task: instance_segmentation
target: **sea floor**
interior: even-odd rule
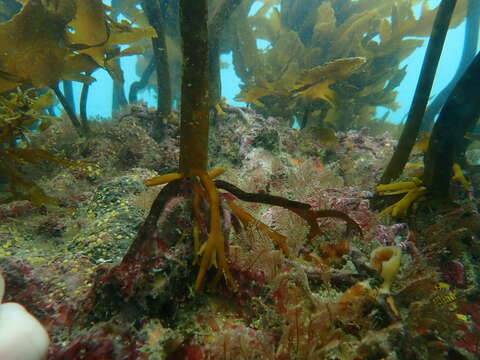
[[[0,266],[7,283],[6,300],[23,304],[47,329],[51,342],[48,359],[293,359],[477,359],[480,355],[480,218],[477,199],[454,183],[455,204],[437,209],[417,201],[406,216],[395,218],[379,213],[399,198],[377,196],[374,188],[397,143],[390,134],[366,129],[337,132],[335,141],[323,146],[311,132],[293,129],[277,118],[266,118],[246,108],[226,107],[226,115],[217,116],[211,133],[210,168],[226,168],[220,179],[241,189],[247,198],[219,189],[227,264],[234,281],[227,282],[223,273],[210,269],[201,290],[193,289],[199,268],[199,247],[194,244],[191,187],[186,181],[173,190],[144,186],[145,179],[177,170],[179,151],[179,122],[166,123],[160,140],[151,136],[155,114],[142,104],[130,107],[110,120],[93,124],[94,135],[79,140],[68,123],[59,122],[33,141],[33,145],[81,165],[67,168],[46,164],[35,164],[21,169],[58,203],[54,205],[36,205],[24,200],[0,205]],[[317,229],[290,206],[275,206],[267,201],[272,196],[303,203],[308,214],[314,214]],[[199,210],[207,215],[197,221],[200,240],[208,234],[208,204],[200,203]],[[422,153],[415,151],[411,163],[421,160]],[[407,180],[417,169],[411,169],[402,180]],[[131,243],[142,245],[135,253]]]

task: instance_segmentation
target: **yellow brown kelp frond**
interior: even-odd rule
[[[56,204],[56,200],[50,197],[37,185],[33,182],[26,180],[26,178],[15,166],[10,164],[9,157],[2,151],[0,151],[0,171],[8,180],[10,185],[9,190],[11,196],[4,198],[0,198],[0,203],[4,203],[16,200],[27,200],[31,201],[35,204],[39,205]]]
[[[196,261],[200,266],[199,272],[195,284],[195,289],[199,290],[202,286],[208,270],[212,267],[218,268],[219,273],[224,274],[230,286],[235,287],[235,282],[231,274],[226,260],[225,253],[223,234],[221,227],[220,210],[220,204],[217,190],[215,185],[212,180],[223,173],[225,169],[219,168],[207,173],[199,172],[196,174],[191,173],[187,176],[192,178],[194,191],[193,194],[193,235],[196,254]],[[210,225],[207,239],[202,243],[200,231],[201,208],[199,204],[200,200],[204,200],[208,203],[210,210],[209,223]],[[146,186],[153,186],[165,184],[186,177],[181,173],[170,173],[149,179],[144,182]]]
[[[392,7],[390,18],[383,18],[380,24],[379,29],[380,42],[371,41],[368,45],[368,51],[374,51],[376,56],[383,56],[394,53],[399,53],[399,60],[402,60],[409,56],[415,49],[424,42],[419,39],[405,39],[405,37],[426,37],[430,35],[434,19],[438,8],[433,9],[429,9],[428,4],[424,1],[421,16],[417,19],[414,14],[411,5],[407,2],[400,2]],[[457,2],[452,20],[450,24],[451,28],[457,27],[464,20],[468,1],[462,0]]]
[[[430,140],[430,138],[429,134],[425,132],[422,132],[418,135],[420,135],[420,137],[415,144],[413,148],[414,149],[419,151],[423,153],[427,152],[429,146]]]
[[[243,90],[234,98],[238,101],[243,101],[261,107],[265,106],[265,102],[262,102],[262,98],[269,96],[273,96],[285,98],[289,99],[290,93],[285,89],[281,89],[275,88],[275,83],[259,82],[260,86],[249,87]]]
[[[313,121],[324,122],[329,109],[335,106],[336,118],[342,120],[329,125],[336,129],[344,129],[352,125],[348,122],[355,121],[357,126],[366,126],[374,117],[360,119],[357,114],[366,113],[365,109],[380,106],[395,109],[399,106],[395,101],[397,94],[395,90],[405,75],[405,69],[400,67],[400,62],[412,53],[424,40],[406,37],[428,35],[432,25],[434,10],[424,9],[423,15],[417,19],[414,15],[411,7],[420,1],[372,1],[334,0],[321,2],[314,0],[292,0],[287,4],[248,16],[248,10],[233,17],[235,33],[231,37],[235,39],[233,45],[233,56],[236,73],[243,80],[242,91],[238,98],[260,107],[259,112],[284,118],[303,117],[308,122],[308,116],[317,110],[321,111],[322,117],[313,117]],[[284,74],[289,72],[288,78],[293,85],[289,89],[299,93],[295,81],[302,81],[299,74],[345,58],[366,58],[360,70],[342,78],[326,77],[324,81],[305,89],[296,99],[283,95],[287,82]],[[465,2],[461,0],[452,26],[458,25],[465,16]],[[258,49],[255,41],[260,39],[269,42],[268,46],[263,49]],[[245,2],[245,7],[251,6],[251,2]],[[301,46],[294,44],[295,37]],[[296,68],[296,78],[292,68]],[[330,110],[330,120],[334,118]],[[278,102],[284,105],[280,109]]]
[[[105,55],[109,53],[112,46],[122,44],[126,45],[135,43],[144,39],[156,36],[154,29],[150,26],[135,26],[127,20],[115,21],[106,13],[113,10],[104,5],[101,0],[75,0],[77,10],[74,18],[68,25],[75,31],[67,33],[67,37],[72,47],[77,47],[79,51],[88,54],[101,66],[103,66]],[[146,22],[142,20],[142,25]]]
[[[460,183],[464,188],[467,191],[472,191],[472,187],[471,183],[467,180],[459,164],[458,163],[454,163],[452,167],[453,172],[452,181],[456,181]]]
[[[254,32],[247,30],[252,36],[263,38],[270,38],[274,39],[272,49],[266,53],[261,55],[257,58],[254,56],[247,60],[248,56],[245,55],[247,61],[251,62],[253,67],[250,71],[254,72],[254,85],[245,84],[241,86],[242,92],[237,95],[236,99],[260,106],[265,106],[260,98],[268,96],[280,97],[287,102],[292,103],[292,99],[287,99],[291,96],[290,91],[299,77],[301,70],[299,59],[303,58],[302,54],[306,55],[304,46],[296,33],[292,31],[278,30],[280,23],[278,11],[274,11],[270,18],[277,19],[274,26],[265,28],[259,26]],[[278,36],[274,36],[275,32]],[[259,60],[264,57],[264,60]]]
[[[105,45],[110,37],[110,30],[107,24],[107,19],[102,2],[97,0],[75,0],[76,11],[73,20],[68,25],[74,30],[65,34],[70,46],[79,50],[86,49],[82,51],[88,54],[101,66],[103,63],[103,54],[105,50]]]
[[[133,24],[126,20],[117,22],[107,15],[109,8],[105,7],[101,0],[75,0],[77,10],[74,19],[68,24],[75,32],[67,32],[67,38],[72,48],[77,48],[79,53],[88,55],[97,65],[106,69],[117,82],[123,82],[123,75],[121,69],[112,61],[119,56],[124,56],[142,53],[145,51],[145,45],[140,45],[132,46],[119,52],[115,49],[115,45],[130,45],[147,38],[155,37],[156,34],[153,28],[149,26],[143,27],[133,27]]]
[[[63,6],[58,8],[63,11],[52,13],[39,1],[29,1],[24,6],[22,10],[9,21],[0,25],[0,70],[0,93],[14,89],[21,83],[30,83],[37,87],[50,86],[54,85],[61,77],[68,49],[62,45],[65,41],[64,34],[65,26],[74,17],[75,6]]]
[[[378,27],[379,19],[378,13],[375,11],[365,11],[361,13],[353,15],[337,28],[337,37],[335,41],[332,45],[332,58],[338,58],[348,56],[353,53],[360,54],[363,47],[362,42],[364,42],[365,36],[367,34],[371,34],[376,32]]]
[[[406,216],[411,204],[427,192],[427,188],[423,183],[421,179],[417,177],[412,177],[410,181],[378,185],[376,188],[377,193],[382,196],[391,195],[406,194],[401,200],[386,208],[379,215],[384,215],[389,213],[393,216]],[[472,186],[463,173],[462,169],[458,163],[453,163],[452,170],[453,174],[451,180],[459,182],[463,186],[464,190],[468,192],[472,190]],[[429,141],[429,136],[424,133],[424,137],[418,142],[420,147],[425,147],[424,143]],[[410,167],[420,168],[420,171],[423,175],[423,163],[414,163]]]
[[[28,84],[38,87],[55,87],[59,80],[64,79],[90,82],[93,79],[82,72],[91,73],[96,67],[101,66],[110,69],[109,62],[116,56],[142,52],[142,47],[121,53],[114,51],[113,46],[119,44],[131,44],[147,37],[154,37],[155,33],[152,28],[138,28],[125,21],[118,23],[110,19],[106,13],[107,9],[100,0],[61,0],[56,2],[30,1],[24,0],[22,10],[10,20],[0,25],[0,46],[3,50],[0,54],[0,93],[11,90],[19,85]],[[68,26],[74,31],[68,31]]]
[[[337,97],[336,93],[330,86],[351,76],[360,66],[366,62],[365,58],[358,57],[352,58],[339,59],[321,66],[300,72],[299,66],[297,62],[293,60],[293,56],[289,54],[289,59],[284,63],[283,68],[267,73],[269,78],[275,78],[270,82],[258,79],[257,82],[258,86],[248,87],[237,96],[238,100],[261,106],[265,105],[260,99],[267,96],[274,96],[281,97],[288,103],[293,106],[295,102],[301,99],[305,102],[312,102],[318,100],[323,100],[330,104],[331,107],[336,107],[337,103]],[[293,41],[289,44],[288,39],[297,38],[293,32],[291,37],[282,38],[285,48],[296,49],[291,52],[297,54],[299,50],[304,48],[300,46],[295,47],[296,41]],[[277,51],[272,51],[271,58],[278,58],[275,55],[279,48],[276,46]],[[282,54],[287,54],[286,49]]]
[[[352,74],[358,67],[366,62],[366,59],[361,57],[339,59],[325,65],[316,67],[301,73],[300,78],[296,83],[296,85],[293,91],[297,96],[309,101],[320,99],[327,101],[332,107],[336,107],[337,99],[335,91],[329,87],[331,85],[338,81],[346,78]]]
[[[320,44],[325,41],[332,41],[335,35],[336,29],[336,21],[335,12],[332,7],[330,2],[323,2],[317,10],[316,23],[313,29],[312,44]]]
[[[436,15],[438,8],[432,9],[429,8],[428,2],[423,2],[421,14],[418,20],[416,19],[407,3],[400,3],[404,6],[399,9],[398,13],[402,12],[406,15],[402,21],[398,21],[398,34],[402,36],[417,36],[422,37],[429,36],[431,32],[431,26]],[[454,28],[460,25],[463,21],[465,17],[468,4],[468,0],[458,0],[455,7],[455,11],[452,18],[450,27]]]
[[[276,8],[273,8],[268,17],[265,17],[266,11],[260,10],[253,15],[249,21],[253,27],[255,36],[260,39],[271,40],[279,38],[279,35],[282,29],[280,13]],[[267,7],[264,8],[267,9]]]
[[[46,129],[51,123],[51,121],[57,118],[43,114],[40,111],[49,106],[53,105],[54,101],[53,94],[49,91],[37,97],[34,89],[24,91],[18,90],[9,94],[0,96],[0,148],[4,150],[13,146],[17,140],[27,140],[27,135],[31,135],[30,127],[37,125],[41,131]]]
[[[417,178],[412,178],[412,181],[380,185],[376,186],[376,191],[381,195],[395,195],[399,194],[406,193],[402,199],[390,206],[385,209],[381,212],[381,215],[390,214],[395,217],[398,216],[406,216],[408,210],[412,204],[412,203],[425,194],[427,189],[423,184],[421,180]]]
[[[29,200],[36,204],[55,204],[56,200],[46,195],[42,189],[32,181],[28,180],[19,168],[24,164],[34,164],[45,161],[63,166],[76,166],[77,164],[57,157],[42,149],[31,148],[29,144],[29,137],[37,135],[46,129],[55,118],[41,113],[44,108],[53,105],[53,96],[50,91],[43,95],[36,97],[32,88],[31,90],[23,92],[19,90],[8,95],[0,95],[0,173],[8,180],[11,196],[3,200],[7,201],[20,199]],[[37,127],[38,131],[34,133],[29,129]]]

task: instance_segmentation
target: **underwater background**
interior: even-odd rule
[[[119,359],[216,359],[335,360],[480,359],[480,103],[480,0],[0,0],[0,360]]]
[[[413,93],[420,71],[422,62],[426,49],[427,43],[424,43],[402,62],[402,66],[407,65],[407,73],[397,89],[398,93],[397,102],[402,106],[390,114],[388,120],[397,123],[404,120],[413,97]],[[452,69],[456,69],[460,60],[458,54],[462,51],[464,39],[465,24],[464,22],[457,27],[449,31],[445,43],[445,49],[441,58],[432,93],[436,94],[451,80],[454,74]],[[103,95],[91,99],[89,110],[92,116],[109,117],[111,113],[111,81],[105,71],[98,70],[95,76],[98,80],[92,86],[91,93]],[[241,80],[236,76],[232,66],[232,57],[230,53],[221,55],[221,61],[226,65],[222,72],[222,95],[233,105],[244,105],[244,103],[236,101],[235,96],[240,92],[239,85]],[[133,82],[139,79],[134,69],[136,60],[132,58],[122,58],[121,62],[125,72],[125,83],[127,88]],[[142,93],[140,97],[150,105],[154,104],[154,92]],[[254,14],[261,6],[261,1],[252,5],[250,13]],[[438,6],[441,0],[429,0],[428,5],[433,8]],[[421,10],[421,2],[413,7],[415,15],[418,16]],[[269,44],[260,40],[258,44],[259,48],[265,48]],[[378,108],[379,116],[383,115],[386,110]],[[79,94],[81,86],[76,86],[75,91]],[[112,1],[103,1],[110,6]]]

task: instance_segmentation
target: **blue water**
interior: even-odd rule
[[[425,39],[424,45],[416,50],[412,55],[403,62],[401,66],[407,65],[407,75],[397,89],[398,93],[397,102],[401,105],[400,109],[390,113],[388,120],[397,123],[401,122],[407,114],[414,92],[427,45],[427,39]],[[451,29],[448,34],[432,91],[432,96],[438,93],[452,78],[458,65],[463,47],[463,42],[465,23],[455,29]],[[88,99],[88,113],[91,118],[97,116],[107,118],[111,116],[112,82],[106,71],[99,69],[93,75],[97,80],[90,88],[90,95]],[[233,99],[239,92],[240,79],[234,73],[231,54],[224,54],[221,60],[231,65],[221,71],[222,87],[222,94],[230,104],[239,105],[245,104],[237,102]],[[125,77],[125,87],[127,94],[132,82],[138,80],[135,70],[135,56],[120,58]],[[155,94],[151,91],[140,94],[139,99],[144,101],[150,106],[155,106],[156,102]],[[80,93],[80,84],[74,84],[74,89],[77,100]],[[430,7],[438,6],[440,0],[429,0]],[[387,109],[379,107],[377,111],[378,116],[382,116]],[[420,10],[420,3],[415,10],[418,16]],[[268,44],[259,44],[259,46],[268,46]],[[257,11],[254,5],[252,12]],[[105,3],[109,4],[110,0],[106,0]]]

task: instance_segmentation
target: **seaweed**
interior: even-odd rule
[[[398,178],[402,172],[412,150],[419,132],[432,87],[441,53],[452,15],[457,1],[455,0],[443,0],[439,6],[439,10],[436,15],[434,24],[420,75],[412,102],[408,117],[394,153],[381,178],[381,183],[386,184]]]
[[[130,284],[121,284],[123,291],[128,290],[127,296],[131,297],[137,288],[136,281],[155,260],[156,253],[152,237],[153,229],[162,212],[169,212],[167,203],[175,198],[191,199],[190,203],[193,223],[192,234],[194,247],[195,261],[199,266],[194,288],[199,291],[203,286],[208,271],[213,267],[217,268],[217,279],[223,275],[231,288],[238,287],[227,263],[226,252],[220,214],[223,210],[220,199],[227,194],[219,194],[219,189],[225,190],[242,200],[284,207],[304,219],[310,227],[309,240],[322,233],[316,219],[323,217],[339,218],[347,222],[347,228],[362,232],[356,222],[343,212],[334,210],[312,210],[310,205],[271,195],[247,193],[224,181],[213,181],[225,171],[222,167],[208,172],[209,114],[210,110],[209,89],[209,59],[208,12],[206,0],[182,0],[180,4],[181,31],[183,42],[182,100],[180,130],[180,155],[178,172],[160,175],[143,182],[148,186],[168,184],[160,193],[152,206],[150,214],[141,230],[119,266],[110,272],[119,282],[126,281]],[[252,222],[257,222],[253,217],[238,207],[231,199],[225,201],[234,216],[247,227]],[[285,237],[265,225],[261,228],[282,250],[285,255],[289,254],[285,241]],[[133,279],[123,280],[123,272],[135,274]],[[149,254],[151,259],[147,261],[143,258]],[[143,265],[137,266],[137,261]]]
[[[209,49],[209,66],[210,88],[210,104],[213,106],[220,103],[221,97],[220,65],[220,46],[221,36],[224,29],[225,25],[229,20],[232,14],[241,4],[244,0],[223,0],[215,2],[220,4],[216,5],[211,17],[210,18],[208,23]]]
[[[152,27],[137,27],[125,20],[117,22],[110,18],[106,12],[110,10],[99,0],[66,0],[57,5],[36,0],[23,1],[22,10],[8,21],[0,25],[0,44],[3,50],[0,55],[0,93],[10,92],[18,86],[41,88],[50,87],[60,94],[58,83],[62,80],[72,80],[88,84],[95,80],[90,74],[99,67],[106,69],[114,81],[123,84],[123,74],[115,59],[119,57],[143,52],[143,47],[137,45],[128,47],[121,51],[114,46],[121,44],[132,44],[147,37],[156,36]],[[73,103],[58,95],[79,134],[83,135],[88,130],[84,110],[82,118],[83,125],[77,120],[73,110]],[[86,95],[80,107],[85,109]]]
[[[472,132],[480,114],[480,110],[477,93],[473,90],[475,86],[475,78],[478,74],[480,61],[477,56],[459,80],[443,108],[430,137],[426,136],[417,143],[417,148],[425,152],[424,159],[425,169],[421,171],[420,178],[412,178],[413,182],[406,182],[386,184],[400,176],[409,158],[422,123],[440,54],[455,4],[456,0],[443,0],[440,4],[417,86],[408,117],[397,146],[390,161],[383,174],[377,190],[380,194],[386,192],[391,195],[402,193],[407,193],[401,200],[385,209],[382,214],[391,212],[393,216],[401,215],[405,216],[411,204],[425,194],[431,203],[437,204],[450,201],[450,185],[453,180],[460,182],[468,193],[472,189],[462,172],[461,165],[466,166],[465,155],[468,141],[465,137],[467,133]],[[415,184],[408,189],[403,184]]]
[[[152,61],[154,61],[157,79],[157,110],[160,116],[163,117],[168,116],[171,112],[172,100],[170,82],[170,73],[168,63],[168,51],[166,43],[165,26],[159,0],[149,1],[142,0],[142,6],[150,24],[156,29],[157,36],[152,39],[153,56]]]
[[[31,129],[36,128],[39,133],[48,128],[52,121],[59,120],[41,112],[44,108],[50,106],[53,102],[52,91],[36,97],[34,89],[23,91],[19,89],[6,96],[0,96],[0,168],[2,176],[7,178],[9,185],[9,191],[11,195],[0,199],[0,203],[16,200],[29,200],[38,205],[57,204],[56,200],[46,195],[42,188],[26,177],[20,168],[24,164],[36,164],[42,161],[46,161],[63,166],[74,166],[74,163],[55,156],[42,149],[29,147],[29,138],[33,133]]]
[[[180,90],[177,84],[180,77],[181,59],[180,47],[181,37],[178,28],[178,2],[159,0],[151,2],[139,1],[130,2],[120,1],[120,11],[124,12],[128,17],[139,19],[146,17],[151,25],[155,27],[160,38],[164,38],[158,46],[158,39],[153,39],[153,49],[149,46],[143,57],[137,61],[137,73],[143,80],[141,90],[147,86],[158,88],[159,84],[162,88],[157,90],[159,94],[166,94],[166,96],[161,95],[162,106],[158,108],[172,107],[172,99],[180,98]],[[230,1],[216,0],[209,2],[209,17],[208,21],[210,94],[211,107],[215,106],[221,102],[220,61],[220,53],[227,51],[228,45],[224,40],[224,30],[230,18],[245,0],[236,0]],[[161,68],[157,68],[157,77],[152,77],[151,61],[157,64],[161,64]],[[141,3],[145,14],[140,13],[133,5],[137,3]],[[136,83],[132,95],[138,91],[140,83]],[[166,85],[170,83],[170,96],[166,90]],[[160,115],[167,116],[167,112],[163,111]],[[157,51],[154,47],[158,47],[162,51]]]
[[[244,2],[240,10],[233,15],[232,46],[235,71],[243,82],[238,99],[250,103],[258,112],[284,118],[291,123],[296,119],[303,127],[315,121],[317,126],[343,130],[353,126],[360,128],[372,122],[372,111],[379,105],[393,110],[398,107],[395,90],[405,74],[405,69],[400,67],[400,62],[424,42],[417,37],[428,37],[437,9],[429,9],[425,2],[418,20],[413,14],[411,2],[334,1],[296,0],[282,3],[281,8],[275,7],[280,1],[265,1],[262,8],[248,17],[251,2]],[[323,91],[313,93],[313,89],[302,96],[297,91],[306,73],[313,73],[320,67],[334,71],[330,77],[325,73],[323,78],[329,81],[319,82],[315,89]],[[358,58],[364,61],[340,77],[334,76],[336,68],[329,65],[338,61],[338,65]],[[458,26],[464,18],[467,1],[460,0],[451,23],[452,27]],[[258,49],[255,41],[259,39],[268,41],[269,45],[264,49]]]
[[[452,80],[448,84],[432,101],[428,106],[423,120],[422,127],[423,130],[427,130],[431,128],[437,115],[445,103],[457,82],[475,56],[479,35],[478,30],[480,26],[480,8],[475,0],[469,0],[468,4],[464,40],[464,45],[459,65]]]
[[[477,55],[459,80],[441,111],[432,131],[429,147],[424,159],[425,165],[424,181],[431,197],[437,200],[444,199],[450,199],[450,183],[454,173],[453,168],[455,163],[465,164],[464,156],[468,141],[465,137],[466,133],[473,131],[480,115],[480,94],[475,90],[478,86],[478,80],[480,72],[480,54]]]

